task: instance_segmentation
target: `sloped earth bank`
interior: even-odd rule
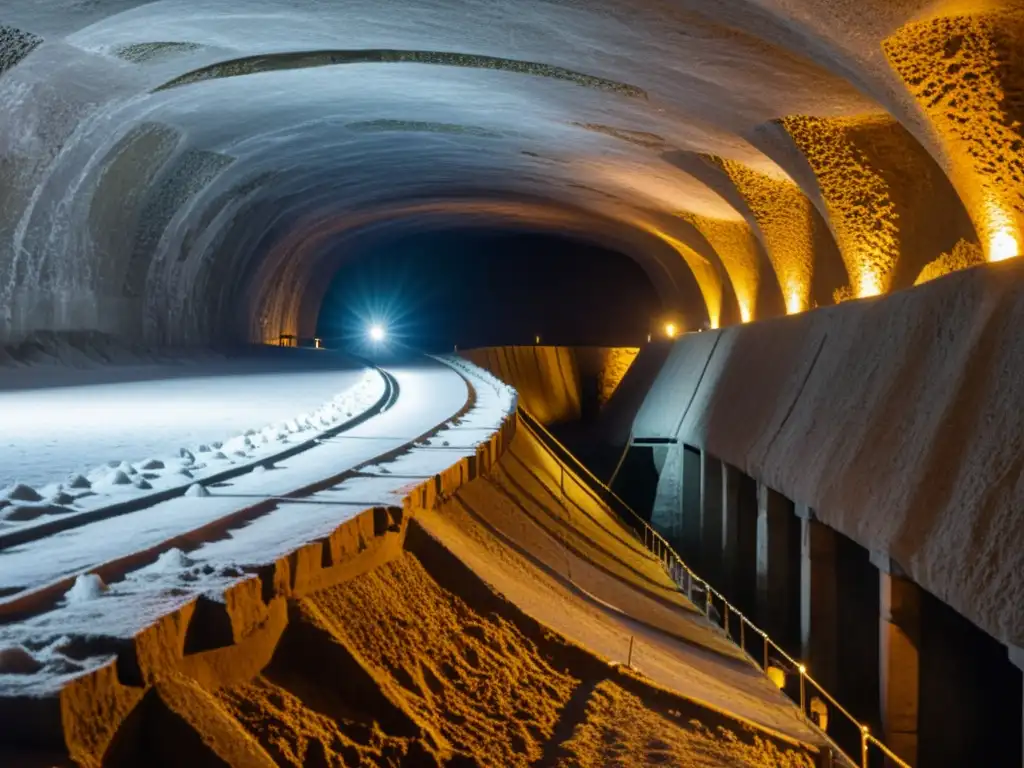
[[[372,510],[341,528],[324,547],[297,553],[265,576],[261,590],[240,587],[229,596],[222,614],[198,605],[187,628],[179,628],[185,658],[154,675],[125,662],[111,663],[111,678],[65,694],[61,702],[65,739],[79,765],[299,766],[540,766],[814,766],[817,752],[804,742],[814,738],[779,694],[727,646],[608,512],[567,493],[554,497],[560,467],[521,429],[492,471],[469,482],[441,477],[426,490],[412,492],[405,510]],[[638,637],[633,670],[613,654],[619,628]],[[729,705],[731,689],[743,717],[684,694],[696,691]],[[0,752],[0,764],[55,765],[55,760],[6,761]],[[291,584],[266,602],[268,584]],[[151,683],[144,688],[131,678],[140,671]],[[491,447],[507,445],[507,427]],[[120,721],[112,738],[103,733]]]
[[[254,679],[212,691],[184,678],[158,685],[131,741],[121,735],[104,764],[129,767],[158,751],[166,764],[291,765],[295,766],[376,765],[524,766],[541,765],[813,766],[807,751],[654,686],[623,667],[613,667],[534,622],[478,581],[414,521],[409,534],[409,552],[365,574],[290,604],[289,622],[270,664]]]

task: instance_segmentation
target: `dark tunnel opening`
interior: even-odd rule
[[[644,342],[662,312],[661,302],[648,276],[637,263],[622,253],[562,235],[483,229],[418,234],[376,249],[372,253],[347,255],[325,294],[317,324],[317,333],[328,345],[359,346],[372,323],[384,324],[394,342],[433,353],[480,347],[541,344],[564,346],[635,346]]]

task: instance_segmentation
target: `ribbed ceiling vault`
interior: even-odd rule
[[[9,0],[0,17],[0,341],[17,340],[40,330],[93,329],[152,342],[194,343],[308,332],[338,253],[372,253],[374,242],[426,229],[495,226],[561,233],[614,245],[645,267],[666,302],[695,324],[742,322],[895,290],[980,261],[1017,256],[1024,241],[1024,8],[1019,2],[907,0],[169,0]]]

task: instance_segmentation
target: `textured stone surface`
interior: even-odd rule
[[[829,245],[823,222],[805,195],[795,183],[785,178],[775,178],[756,171],[738,162],[713,157],[712,161],[720,165],[737,189],[755,220],[771,259],[784,300],[787,313],[803,311],[812,305],[816,262],[822,261]]]
[[[1024,10],[1019,8],[993,12],[935,18],[906,26],[885,41],[886,54],[932,122],[944,145],[952,176],[967,203],[990,261],[1021,254],[1024,225],[1024,59],[1021,48],[1024,37]]]
[[[102,165],[90,208],[89,231],[93,246],[98,254],[107,254],[106,258],[99,257],[95,279],[97,291],[112,301],[121,296],[127,270],[123,256],[132,253],[134,245],[132,234],[139,228],[140,215],[154,215],[148,206],[140,211],[145,192],[173,151],[179,139],[177,132],[166,126],[144,123],[133,127],[112,149],[110,161]]]
[[[177,0],[153,4],[135,0],[15,0],[4,7],[0,56],[0,339],[12,342],[38,331],[100,330],[159,342],[200,343],[309,331],[337,252],[360,258],[409,233],[474,224],[556,232],[614,246],[639,262],[687,327],[727,325],[830,304],[834,297],[903,288],[958,241],[979,242],[989,260],[1018,254],[1021,239],[1021,10],[1010,0],[937,4],[928,0],[644,0],[630,4],[616,0],[433,0],[383,5],[372,0],[333,4],[309,0]]]
[[[900,124],[888,117],[826,119],[789,116],[781,124],[813,169],[856,296],[873,296],[907,286],[920,271],[922,262],[949,248],[959,238],[974,238],[972,226],[958,198],[940,169]]]
[[[581,416],[581,379],[587,376],[597,380],[598,405],[603,406],[610,400],[640,352],[638,347],[601,347],[505,346],[460,351],[460,355],[497,376],[501,380],[517,389],[521,402],[534,417],[546,424],[575,420]]]
[[[724,221],[689,214],[683,216],[698,229],[720,257],[735,293],[739,308],[742,323],[754,319],[757,312],[761,275],[759,246],[748,226],[744,222]]]
[[[631,347],[595,348],[580,348],[576,350],[577,358],[584,374],[596,375],[599,383],[598,399],[602,406],[608,402],[614,394],[639,354],[639,348]]]
[[[198,50],[200,46],[194,43],[180,42],[150,42],[121,46],[114,51],[116,55],[129,61],[140,63],[151,62],[182,53],[187,53]]]
[[[985,258],[982,250],[977,244],[959,241],[950,252],[942,254],[934,260],[928,263],[921,271],[915,281],[915,286],[924,283],[950,273],[985,263]]]
[[[42,38],[27,32],[8,26],[0,25],[0,74],[16,65],[42,42]]]

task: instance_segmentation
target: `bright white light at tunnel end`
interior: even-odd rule
[[[372,323],[367,330],[367,335],[371,341],[378,344],[384,341],[387,335],[386,330],[382,324],[378,323]]]

